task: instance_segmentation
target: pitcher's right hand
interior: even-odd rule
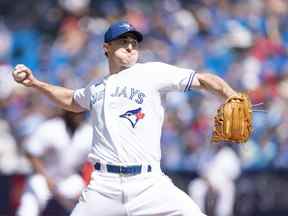
[[[14,70],[12,74],[13,77],[16,82],[25,85],[23,86],[31,87],[33,84],[35,80],[35,79],[32,73],[31,69],[26,66],[22,64],[17,64],[19,65],[16,65]]]

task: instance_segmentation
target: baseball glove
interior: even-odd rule
[[[212,142],[218,142],[222,141],[235,142],[241,143],[246,142],[251,135],[252,129],[252,106],[249,97],[243,93],[239,93],[228,98],[223,105],[220,106],[217,111],[217,114],[214,119],[214,127],[212,137]]]

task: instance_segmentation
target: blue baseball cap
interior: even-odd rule
[[[125,21],[120,21],[116,22],[111,24],[111,25],[105,33],[104,38],[104,42],[109,42],[118,38],[122,35],[126,33],[131,33],[135,35],[138,42],[140,42],[143,40],[143,36],[140,32],[136,30],[136,28],[132,26],[132,25]]]

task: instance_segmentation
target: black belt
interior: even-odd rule
[[[121,174],[138,174],[142,172],[142,165],[124,166],[112,165],[106,164],[108,165],[104,165],[98,162],[96,162],[95,166],[94,164],[95,170],[101,170],[101,166],[106,166],[106,168],[107,172]],[[151,172],[152,170],[152,169],[151,165],[148,165],[147,168],[147,172]]]

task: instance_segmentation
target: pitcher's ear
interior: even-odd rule
[[[106,57],[107,56],[108,58],[108,46],[110,46],[106,43],[104,43],[103,45],[103,49]]]

